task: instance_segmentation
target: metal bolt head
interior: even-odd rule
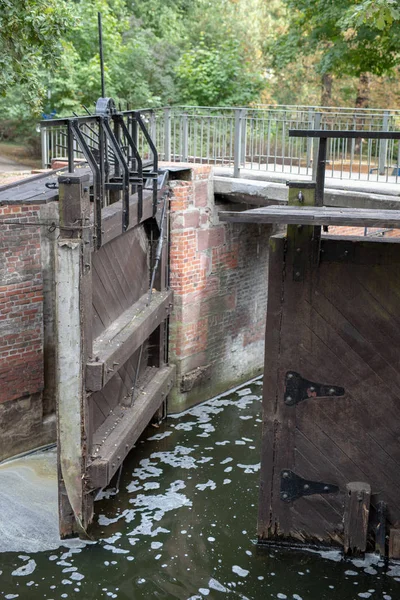
[[[293,374],[292,373],[288,373],[287,376],[288,380],[289,379],[293,378]]]
[[[287,403],[291,403],[292,401],[292,397],[290,396],[286,396],[285,401]]]
[[[286,471],[282,473],[282,477],[285,478],[287,478],[289,476],[288,471],[287,473]]]
[[[288,494],[287,493],[283,493],[282,496],[283,499],[287,499],[288,498]]]
[[[305,490],[309,490],[310,487],[309,484],[304,484],[303,489]]]
[[[324,486],[323,490],[324,488],[324,491],[329,491],[329,486]]]
[[[300,277],[300,275],[301,275],[299,271],[296,271],[295,275],[296,277]]]
[[[329,390],[329,394],[332,395],[335,393],[335,389],[334,388],[330,388]]]
[[[312,392],[316,391],[315,390],[315,387],[313,386],[312,386],[308,389]]]

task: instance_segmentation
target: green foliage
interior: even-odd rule
[[[33,109],[38,109],[44,93],[41,76],[43,69],[52,69],[60,56],[61,52],[60,36],[64,34],[68,26],[72,21],[71,7],[63,0],[0,0],[0,92],[3,96],[15,85],[23,84],[25,88],[25,98]]]
[[[256,100],[265,84],[260,74],[251,71],[245,61],[243,50],[235,39],[228,39],[220,44],[207,46],[203,38],[201,38],[199,44],[183,54],[177,69],[181,93],[184,102],[191,104],[203,106],[212,105],[246,105]]]
[[[281,69],[301,55],[317,55],[316,69],[320,74],[329,73],[341,75],[359,76],[362,72],[369,72],[378,75],[388,72],[399,62],[400,22],[400,14],[397,0],[285,0],[287,11],[287,26],[285,34],[277,38],[272,48],[275,67]]]

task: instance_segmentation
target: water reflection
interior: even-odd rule
[[[271,598],[298,600],[358,600],[362,598],[396,600],[400,598],[400,568],[393,564],[388,573],[376,557],[367,557],[366,561],[342,562],[338,553],[330,553],[325,559],[312,553],[285,552],[260,549],[255,544],[260,458],[260,436],[261,380],[198,406],[182,415],[170,419],[158,429],[149,431],[126,461],[117,496],[104,495],[96,505],[97,521],[92,534],[99,542],[80,548],[66,548],[27,555],[11,553],[1,555],[0,597],[37,599],[84,598],[88,600],[101,598],[140,599],[154,598],[188,600],[229,597],[256,600]]]

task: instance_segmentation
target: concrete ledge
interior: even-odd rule
[[[215,175],[214,180],[214,193],[223,197],[224,200],[260,206],[266,206],[274,204],[287,204],[288,188],[285,183],[276,183],[268,181],[260,181],[252,179],[246,179]],[[372,192],[337,189],[328,187],[325,191],[325,206],[341,208],[360,208],[394,210],[400,209],[400,197],[389,195],[379,194]],[[331,181],[327,180],[328,186]]]

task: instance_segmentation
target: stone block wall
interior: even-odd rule
[[[177,364],[177,384],[169,400],[170,412],[178,411],[212,396],[244,380],[260,373],[263,368],[265,323],[266,311],[269,237],[273,229],[267,225],[238,225],[219,222],[218,210],[225,207],[215,205],[211,166],[191,166],[187,180],[171,181],[170,285],[174,292],[174,311],[170,322],[169,353],[170,362]]]

